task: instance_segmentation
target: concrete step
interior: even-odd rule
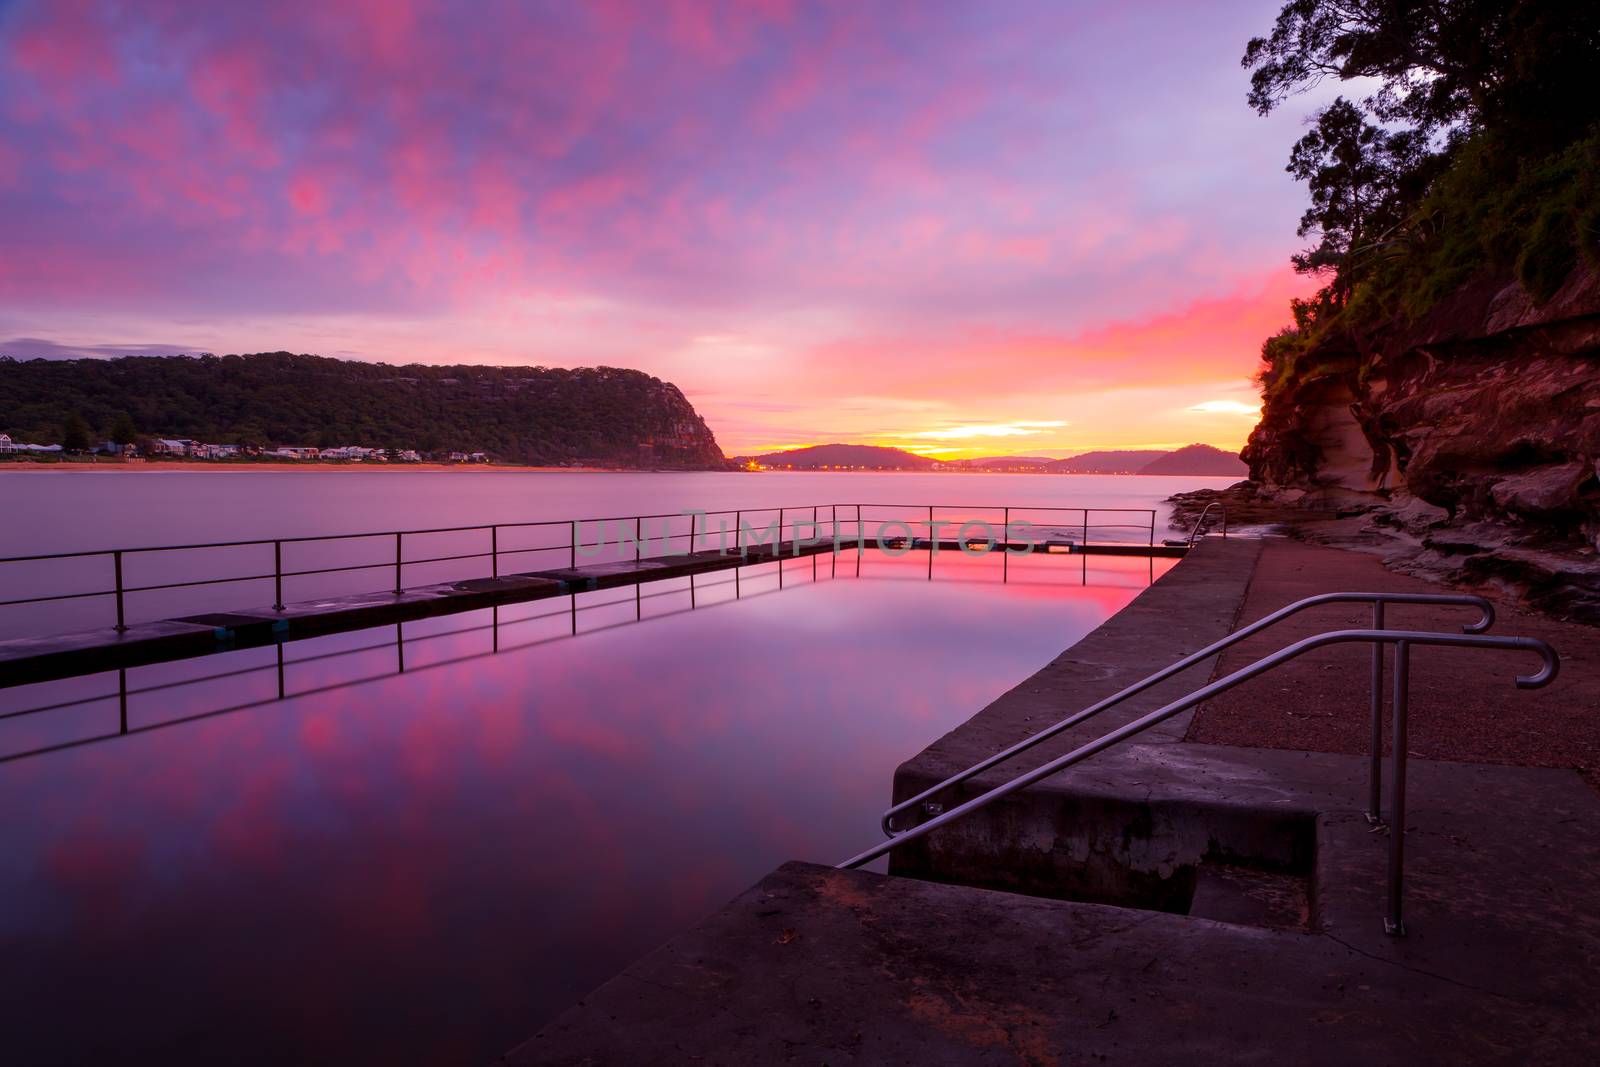
[[[1188,915],[1217,921],[1283,930],[1310,930],[1310,881],[1307,875],[1205,861],[1196,868],[1194,889]]]

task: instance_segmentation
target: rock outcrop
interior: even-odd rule
[[[1537,307],[1517,284],[1487,281],[1465,288],[1414,323],[1393,322],[1362,335],[1326,340],[1300,357],[1278,389],[1270,390],[1263,416],[1241,456],[1250,465],[1254,497],[1346,520],[1324,534],[1369,543],[1401,567],[1458,580],[1501,584],[1556,612],[1600,623],[1600,480],[1600,274],[1580,266],[1554,298]]]

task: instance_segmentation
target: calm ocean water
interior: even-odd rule
[[[1003,475],[782,473],[252,472],[157,472],[0,473],[0,489],[10,521],[0,525],[0,557],[212,542],[304,537],[460,526],[742,509],[758,530],[777,516],[762,509],[818,507],[824,520],[833,504],[845,520],[862,504],[870,535],[884,519],[926,520],[930,504],[941,518],[979,518],[998,528],[1006,516],[1040,525],[1060,522],[1062,535],[1081,536],[1082,515],[1047,508],[1154,509],[1156,540],[1168,533],[1166,497],[1179,490],[1227,483],[1227,479]],[[124,558],[125,589],[263,575],[256,580],[126,594],[125,618],[137,622],[215,611],[259,609],[274,603],[274,549],[266,544],[179,553],[137,553]],[[319,572],[284,580],[285,601],[393,588],[394,537],[288,544],[281,552],[282,570]],[[112,559],[105,557],[0,564],[0,601],[111,590],[115,585]],[[488,552],[487,530],[406,537],[403,582],[407,587],[488,575],[487,558],[411,563]],[[0,606],[0,638],[101,627],[115,621],[115,601],[106,595],[22,606]],[[498,540],[502,574],[568,565],[571,530],[560,526],[503,531]],[[1101,511],[1090,513],[1091,538],[1145,542],[1152,536],[1149,514]],[[646,524],[645,535],[676,534],[675,551],[687,546],[690,518]],[[580,536],[598,541],[596,525],[587,524]],[[334,566],[368,569],[325,573]],[[665,553],[659,541],[646,555]]]
[[[1157,537],[1165,527],[1164,498],[1178,491],[1231,484],[1231,478],[890,473],[732,473],[308,472],[196,472],[20,473],[0,471],[0,494],[9,517],[0,527],[0,556],[263,537],[287,537],[483,523],[582,518],[702,510],[864,503],[955,506],[1038,506],[1161,509]]]
[[[924,553],[895,559],[871,551],[759,567],[630,590],[484,612],[302,642],[223,655],[128,671],[124,695],[115,674],[0,691],[0,960],[7,1056],[15,1062],[225,1062],[480,1063],[492,1060],[640,954],[702,918],[785,859],[834,862],[874,842],[894,767],[1050,660],[1161,576],[1172,561],[1042,554],[1010,561],[942,552],[930,578]],[[16,520],[4,526],[5,553],[485,521],[818,502],[1143,506],[1202,480],[1004,476],[284,474],[0,475]]]

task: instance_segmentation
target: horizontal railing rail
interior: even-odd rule
[[[1279,609],[1186,656],[1095,703],[974,764],[915,795],[886,809],[879,823],[887,837],[899,833],[892,824],[895,816],[933,800],[945,791],[1018,756],[1065,731],[1079,725],[1244,640],[1306,610],[1333,603],[1370,603],[1374,609],[1373,630],[1384,630],[1383,605],[1392,604],[1475,607],[1480,613],[1480,619],[1463,627],[1464,633],[1475,634],[1488,630],[1495,620],[1494,606],[1483,597],[1467,594],[1421,594],[1365,592],[1333,592],[1305,598]],[[1373,717],[1381,730],[1382,693],[1381,646],[1376,646],[1378,670],[1373,677]],[[1371,769],[1371,813],[1377,812],[1381,786],[1381,766],[1375,762]],[[1381,753],[1381,736],[1374,750]]]
[[[1005,506],[831,503],[566,519],[528,520],[435,527],[126,547],[0,557],[0,590],[11,565],[96,560],[111,563],[111,585],[0,598],[0,609],[107,598],[113,602],[115,629],[127,630],[129,596],[237,584],[272,582],[274,609],[285,606],[284,585],[289,580],[384,571],[393,572],[389,591],[403,593],[408,569],[486,559],[490,578],[502,576],[502,560],[542,555],[556,562],[532,569],[549,570],[577,567],[584,558],[601,562],[612,549],[625,559],[630,545],[634,561],[650,558],[656,544],[669,554],[681,544],[686,554],[709,547],[731,552],[747,548],[746,525],[758,539],[776,523],[780,543],[791,536],[790,529],[831,533],[866,540],[868,523],[888,520],[866,516],[865,509],[891,508],[928,515],[931,531],[939,510],[1000,512],[1009,528],[1011,515],[1068,514],[1080,519],[1071,525],[1088,544],[1091,531],[1124,528],[1146,531],[1153,546],[1156,510],[1129,508],[1089,508],[1052,505]],[[264,560],[240,565],[240,572],[170,580],[129,580],[124,568],[129,558],[249,549],[271,550],[271,570]],[[346,562],[285,564],[285,548],[347,544],[365,541],[393,546],[380,557]],[[406,550],[426,537],[484,534],[490,543],[482,549],[453,551],[442,545],[431,555],[407,557]],[[565,536],[546,544],[506,543],[508,533],[565,530]],[[1140,523],[1091,523],[1092,516],[1136,514],[1147,517]],[[647,523],[660,523],[658,530],[648,530]]]
[[[1552,682],[1559,672],[1560,658],[1550,645],[1536,638],[1479,634],[1452,634],[1400,630],[1348,629],[1326,632],[1301,639],[1072,750],[858,854],[836,865],[840,869],[856,868],[946,826],[1133,737],[1170,718],[1314,649],[1352,642],[1395,645],[1396,664],[1393,693],[1394,713],[1392,753],[1394,783],[1389,822],[1390,845],[1385,930],[1397,936],[1404,933],[1402,900],[1410,649],[1415,645],[1476,648],[1531,652],[1541,656],[1542,668],[1535,674],[1514,677],[1515,686],[1525,689],[1540,688]]]

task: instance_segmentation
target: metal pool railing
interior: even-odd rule
[[[1481,634],[1492,626],[1496,617],[1490,601],[1472,594],[1426,594],[1362,592],[1335,592],[1307,597],[1279,609],[1186,656],[1111,695],[954,774],[914,796],[890,806],[879,821],[886,836],[895,837],[894,817],[931,801],[942,792],[1027,751],[1041,743],[1104,712],[1236,644],[1308,609],[1334,603],[1369,604],[1373,611],[1372,630],[1385,630],[1384,607],[1391,604],[1473,607],[1481,613],[1479,619],[1462,627],[1466,634]],[[1384,677],[1382,644],[1374,644],[1371,683],[1371,714],[1372,748],[1369,767],[1369,821],[1377,823],[1381,804],[1381,777],[1383,686]]]
[[[1326,646],[1354,642],[1396,646],[1393,692],[1392,788],[1389,819],[1389,849],[1384,927],[1387,933],[1401,937],[1405,932],[1402,907],[1410,657],[1412,646],[1441,646],[1533,652],[1541,657],[1542,667],[1537,674],[1514,677],[1516,688],[1540,688],[1552,682],[1559,672],[1560,658],[1550,644],[1535,638],[1468,633],[1458,634],[1376,629],[1348,629],[1326,632],[1301,639],[1037,767],[862,852],[836,865],[841,869],[856,868],[1027,787],[1129,739],[1170,718],[1309,651]]]
[[[104,600],[107,609],[98,621],[74,622],[80,626],[113,624],[120,631],[131,623],[130,601],[155,594],[170,594],[158,617],[249,606],[212,597],[172,606],[170,593],[239,586],[270,587],[274,609],[282,610],[290,593],[318,597],[350,592],[403,592],[424,567],[480,563],[475,572],[450,574],[449,580],[575,568],[585,563],[634,561],[699,550],[740,551],[776,528],[780,542],[790,532],[870,539],[873,524],[927,525],[931,542],[941,529],[997,519],[1003,532],[1014,522],[1051,518],[1042,528],[1089,546],[1097,533],[1103,542],[1155,544],[1156,509],[1002,505],[815,504],[810,505],[494,523],[339,534],[262,538],[0,557],[0,591],[23,592],[0,600],[0,620],[10,610]],[[389,579],[357,589],[329,589],[330,578],[382,574]]]

